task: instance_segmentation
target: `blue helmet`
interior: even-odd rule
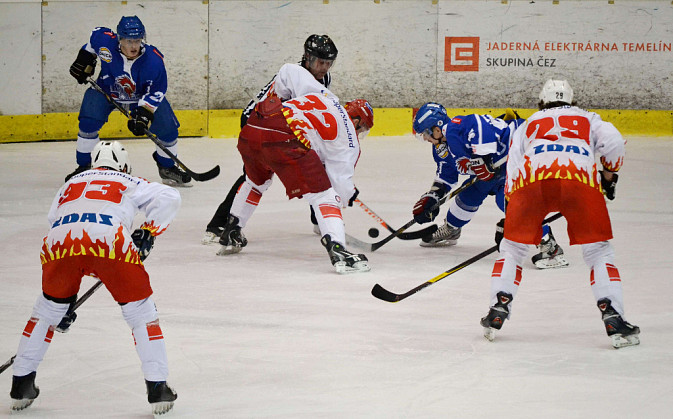
[[[441,128],[450,121],[445,108],[440,103],[428,102],[421,106],[416,114],[413,123],[413,129],[416,133],[421,134],[427,130],[430,134],[432,132],[432,128],[436,126]]]
[[[117,34],[119,38],[130,39],[145,39],[145,28],[143,24],[140,19],[136,16],[123,16],[117,26]]]

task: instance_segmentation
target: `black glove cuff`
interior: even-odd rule
[[[89,65],[91,65],[95,64],[97,56],[96,55],[89,52],[84,49],[80,49],[78,53],[78,55],[75,61],[75,62],[84,64],[85,67]]]
[[[432,186],[430,190],[430,192],[434,192],[438,197],[438,201],[440,200],[449,193],[450,189],[446,184],[439,182],[435,181]]]
[[[146,119],[151,122],[152,122],[154,116],[152,112],[146,108],[142,106],[138,106],[136,109],[136,113],[137,117],[145,118]]]

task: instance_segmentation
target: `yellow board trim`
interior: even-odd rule
[[[30,142],[48,140],[76,140],[78,129],[77,113],[49,113],[37,115],[0,115],[0,143],[17,142]],[[240,130],[241,109],[226,109],[224,110],[183,110],[175,112],[180,124],[180,136],[187,137],[236,138]],[[606,110],[594,109],[604,120],[613,123],[623,135],[656,136],[673,136],[673,111],[665,110]],[[413,109],[409,108],[378,108],[373,111],[375,124],[370,133],[373,136],[397,136],[411,134]],[[126,117],[114,111],[100,133],[100,138],[128,138],[132,136],[126,126]],[[505,112],[505,108],[451,108],[446,110],[450,116],[477,113],[497,116]],[[536,109],[516,109],[524,119],[534,113]]]

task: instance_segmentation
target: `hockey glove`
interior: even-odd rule
[[[89,76],[93,76],[95,70],[96,64],[96,55],[90,53],[84,49],[80,49],[78,55],[76,59],[70,67],[69,73],[77,80],[79,84],[84,84]]]
[[[436,182],[432,186],[431,190],[422,195],[421,197],[414,206],[413,211],[413,215],[414,219],[417,223],[421,224],[433,221],[439,212],[440,206],[439,201],[449,192],[446,185]]]
[[[71,310],[75,303],[71,303],[67,312],[56,327],[55,330],[61,333],[66,333],[69,331],[69,327],[76,321],[77,315],[74,311]]]
[[[521,118],[518,113],[518,112],[510,108],[507,108],[504,114],[497,116],[498,119],[501,119],[505,121],[510,121],[515,119],[519,119]]]
[[[601,185],[603,192],[607,199],[611,200],[615,199],[616,186],[618,179],[618,175],[614,172],[608,172],[612,174],[611,180],[607,180],[604,175],[607,170],[601,170]]]
[[[132,113],[132,119],[129,119],[127,124],[130,131],[136,136],[141,136],[145,135],[145,132],[149,127],[153,119],[153,113],[144,107],[138,106]]]
[[[359,194],[359,190],[355,187],[355,191],[354,193],[351,197],[348,202],[348,206],[351,207],[353,206],[354,202],[357,198]]]
[[[501,242],[504,237],[504,231],[505,219],[503,218],[496,224],[495,241],[495,242],[498,247],[498,251],[499,251],[499,247]]]
[[[132,234],[132,239],[134,243],[138,249],[138,253],[141,261],[144,261],[148,256],[153,247],[154,242],[155,238],[148,229],[136,229]]]
[[[495,176],[495,172],[491,165],[489,156],[478,156],[474,157],[470,160],[470,166],[472,170],[479,180],[486,181],[490,180]]]

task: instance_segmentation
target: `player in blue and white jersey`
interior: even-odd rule
[[[70,74],[81,84],[87,83],[87,78],[93,76],[98,57],[101,65],[97,81],[100,87],[117,102],[128,110],[133,118],[128,121],[128,128],[136,136],[144,136],[146,128],[157,137],[166,148],[176,155],[179,123],[168,101],[165,97],[168,86],[163,54],[154,46],[146,43],[146,33],[144,25],[137,16],[124,16],[119,22],[116,33],[110,28],[98,27],[93,30],[88,41],[79,51],[76,59],[70,68]],[[99,139],[99,131],[108,120],[108,116],[116,108],[101,94],[91,88],[85,92],[79,115],[79,129],[77,143],[77,169],[66,177],[66,181],[74,175],[89,169],[91,165],[91,152]],[[152,155],[157,164],[160,176],[165,184],[186,187],[191,186],[191,177],[179,168],[172,159],[158,147]]]
[[[504,192],[506,176],[505,166],[511,137],[516,128],[526,121],[511,111],[499,119],[488,115],[472,114],[450,118],[442,104],[430,102],[421,106],[414,119],[413,128],[419,138],[433,144],[433,156],[438,166],[434,182],[430,190],[421,196],[413,210],[414,219],[420,224],[432,221],[439,213],[438,202],[458,185],[458,175],[466,175],[470,177],[468,181],[477,176],[478,181],[455,197],[450,203],[445,222],[433,235],[422,240],[421,246],[430,247],[455,245],[461,234],[462,227],[469,223],[487,196],[494,195],[497,206],[505,212],[505,197]],[[544,226],[545,236],[541,244],[540,254],[534,257],[534,263],[540,268],[554,268],[568,265],[562,250],[553,237],[549,226]]]

